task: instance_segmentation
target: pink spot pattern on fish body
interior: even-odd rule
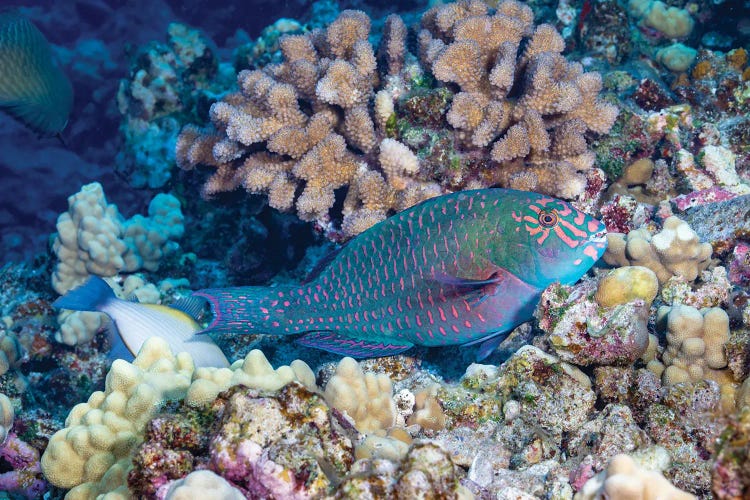
[[[220,304],[240,299],[229,294],[213,304],[228,317],[243,316],[245,321],[244,331],[286,333],[324,329],[352,336],[350,347],[365,346],[357,337],[376,339],[373,345],[388,345],[387,338],[427,345],[456,344],[480,339],[501,330],[506,330],[529,318],[540,290],[526,282],[523,268],[515,275],[501,262],[493,261],[498,254],[494,245],[518,250],[514,254],[526,257],[528,248],[538,246],[540,258],[558,259],[562,251],[545,249],[548,244],[555,243],[578,253],[566,265],[587,269],[604,249],[583,242],[592,232],[601,231],[601,225],[558,200],[528,193],[488,190],[454,194],[442,199],[430,200],[386,220],[351,241],[314,280],[304,287],[278,287],[263,294],[260,289],[245,294],[246,311],[241,314]],[[539,220],[542,211],[556,210],[563,221],[553,228],[542,227]],[[472,283],[486,280],[501,272],[505,279],[480,286]],[[526,243],[523,234],[533,236]]]

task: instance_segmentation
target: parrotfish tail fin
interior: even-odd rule
[[[339,334],[328,331],[315,332],[307,333],[296,339],[299,344],[354,358],[361,358],[390,356],[398,354],[411,348],[414,344],[404,341],[394,342],[393,339],[382,339],[374,338],[362,339]]]
[[[71,290],[61,297],[54,301],[52,305],[56,308],[83,311],[98,311],[108,301],[116,298],[114,292],[108,284],[102,279],[97,276],[90,276],[86,282],[79,286]]]
[[[249,287],[235,287],[208,289],[204,289],[194,292],[193,296],[201,297],[209,302],[213,314],[213,318],[208,326],[196,334],[204,334],[209,333],[218,335],[260,333],[280,333],[268,328],[263,328],[269,321],[274,297],[279,293],[283,293],[289,296],[289,291],[293,287]],[[276,314],[283,314],[272,311]]]

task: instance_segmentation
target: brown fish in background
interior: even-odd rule
[[[73,90],[70,82],[63,72],[54,62],[49,44],[42,33],[24,16],[12,10],[0,11],[0,109],[4,110],[40,134],[49,135],[58,135],[66,126],[73,102]]]

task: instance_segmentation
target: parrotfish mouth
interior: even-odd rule
[[[596,244],[600,243],[606,245],[607,241],[606,237],[607,233],[607,232],[606,228],[603,229],[591,235],[589,239],[589,242]]]
[[[606,236],[607,232],[605,228],[593,234],[587,239],[583,253],[589,257],[595,262],[599,260],[606,250],[608,242]]]

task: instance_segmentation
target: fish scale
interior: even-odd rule
[[[234,333],[305,334],[297,340],[306,345],[357,357],[400,353],[416,344],[428,346],[467,344],[495,338],[530,318],[543,289],[554,281],[573,283],[589,269],[605,250],[604,225],[563,201],[532,193],[499,189],[486,189],[449,194],[429,200],[379,223],[349,242],[318,276],[305,285],[274,287],[242,287],[202,290],[195,293],[209,300],[216,316],[206,331]],[[555,225],[542,225],[551,217]]]

